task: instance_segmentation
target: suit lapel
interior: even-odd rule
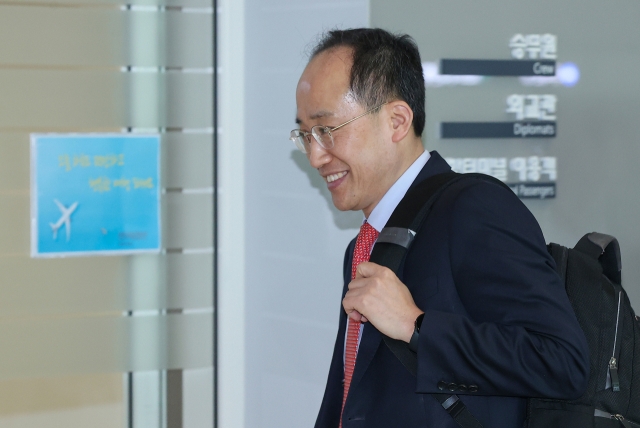
[[[352,396],[353,392],[362,378],[372,360],[381,341],[381,336],[378,330],[369,322],[363,324],[363,330],[362,335],[358,349],[354,371],[347,399]],[[340,331],[343,338],[345,337],[347,327],[346,323],[347,317],[343,309],[340,321]],[[345,279],[345,285],[350,281],[351,269],[344,271]],[[350,248],[348,266],[351,266],[353,254],[353,248]],[[348,289],[346,285],[343,292],[343,299]],[[342,356],[344,356],[344,342],[342,348]]]
[[[369,322],[364,324],[363,332],[357,355],[355,368],[350,388],[349,396],[351,396],[364,375],[382,341],[381,333]],[[410,187],[411,188],[425,179],[437,174],[450,172],[451,168],[447,163],[436,151],[432,151],[430,159],[422,169]]]
[[[364,323],[363,332],[357,355],[354,373],[352,379],[348,397],[350,397],[363,377],[377,350],[380,345],[381,339],[381,333],[369,322]]]

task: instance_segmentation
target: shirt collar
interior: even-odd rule
[[[422,169],[430,158],[430,153],[425,150],[391,187],[376,206],[366,220],[375,229],[379,232],[383,229],[393,212],[404,196]]]

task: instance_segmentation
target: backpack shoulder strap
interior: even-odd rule
[[[423,181],[407,192],[394,211],[379,236],[371,254],[370,261],[380,264],[389,268],[397,274],[403,259],[417,233],[437,200],[447,189],[455,187],[459,189],[470,184],[475,181],[484,181],[497,184],[511,191],[509,187],[498,179],[487,175],[474,173],[466,174],[460,174],[452,172],[447,172],[430,177]]]
[[[575,249],[599,261],[603,269],[603,273],[614,283],[620,285],[621,283],[621,255],[619,243],[615,237],[597,232],[592,232],[583,236],[573,249]]]
[[[460,174],[449,172],[430,177],[408,191],[396,208],[378,238],[371,254],[370,261],[387,267],[392,270],[398,275],[400,266],[416,235],[436,202],[444,192],[453,187],[466,186],[474,180],[486,181],[498,184],[509,189],[506,185],[493,177],[482,174]],[[469,411],[456,395],[444,394],[431,394],[462,428],[482,428],[481,424]],[[410,350],[407,343],[382,335],[384,342],[409,372],[417,377],[417,355]]]
[[[444,188],[454,181],[459,179],[462,175],[451,172],[435,175],[423,181],[407,192],[394,211],[378,237],[371,253],[370,261],[387,267],[397,274],[404,256],[409,248],[422,221],[428,211]]]

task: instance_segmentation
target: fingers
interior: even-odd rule
[[[348,314],[349,318],[355,321],[364,322],[362,318],[366,319],[365,317],[360,314],[357,310],[353,310],[349,313]]]
[[[356,321],[360,321],[362,316],[360,311],[356,307],[358,300],[356,296],[357,292],[348,291],[344,298],[342,302],[344,309],[348,316]]]
[[[366,317],[358,312],[358,311],[355,309],[348,313],[349,318],[353,319],[354,321],[358,321],[362,323],[364,323],[368,321]]]
[[[348,316],[355,321],[364,322],[368,321],[366,317],[362,313],[362,308],[360,308],[361,301],[360,297],[364,289],[356,287],[357,288],[353,290],[349,290],[342,301],[343,307]],[[351,283],[350,286],[351,289]]]
[[[369,320],[362,314],[365,308],[363,298],[372,293],[373,289],[380,283],[382,279],[388,277],[387,273],[391,273],[395,278],[395,274],[387,268],[377,264],[369,262],[363,262],[357,267],[356,276],[348,285],[348,290],[343,301],[343,306],[347,314],[356,321],[366,322]],[[352,312],[358,313],[353,315]]]
[[[392,338],[408,341],[413,333],[413,324],[420,310],[415,304],[409,290],[390,269],[370,262],[364,262],[357,267],[355,279],[350,282],[342,303],[345,311],[352,320],[363,322],[369,322],[382,332]]]
[[[356,278],[367,278],[378,275],[382,274],[385,270],[389,269],[385,267],[372,262],[362,262],[357,266],[356,271]]]

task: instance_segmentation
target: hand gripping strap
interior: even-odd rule
[[[437,200],[444,191],[458,182],[462,182],[466,185],[475,179],[499,184],[507,188],[505,184],[492,177],[480,174],[467,174],[463,175],[450,172],[430,177],[409,190],[401,201],[382,231],[372,251],[370,261],[387,267],[397,274],[416,233],[417,233]],[[468,410],[462,401],[456,395],[442,394],[431,394],[462,428],[482,428],[481,424]],[[417,357],[409,348],[407,343],[382,335],[384,341],[387,346],[411,374],[417,377]]]

